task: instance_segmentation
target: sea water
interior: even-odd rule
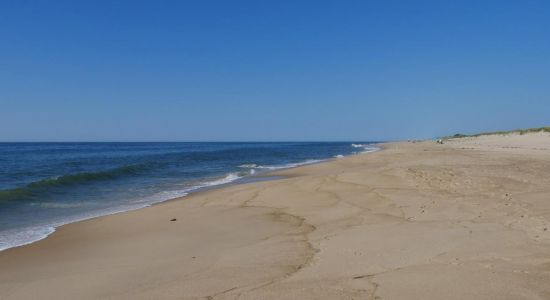
[[[179,143],[0,143],[0,250],[30,243],[43,238],[52,233],[57,226],[94,217],[141,208],[155,203],[182,196],[201,189],[252,179],[257,175],[272,170],[299,166],[377,149],[372,143],[359,142],[245,143]]]

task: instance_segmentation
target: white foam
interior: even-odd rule
[[[334,156],[336,158],[342,158],[345,156],[343,155],[339,154]]]
[[[203,187],[220,185],[230,183],[243,177],[245,176],[239,176],[239,174],[237,173],[229,173],[229,174],[222,178],[210,181],[208,181],[203,183],[198,187],[197,188]]]
[[[380,148],[376,147],[366,147],[363,149],[365,150],[360,153],[367,153],[374,152],[380,150]]]
[[[149,206],[154,203],[142,204],[137,203],[134,204],[85,213],[76,215],[62,221],[53,221],[48,224],[40,224],[22,228],[3,230],[5,231],[0,231],[0,251],[33,243],[43,239],[55,232],[56,228],[68,224],[91,219],[97,217],[110,215],[123,212],[131,211]]]
[[[15,247],[26,245],[45,238],[56,230],[51,226],[34,226],[21,229],[17,229],[5,230],[0,232],[0,251],[10,248]]]
[[[312,160],[308,160],[301,162],[295,163],[291,163],[280,165],[269,165],[265,166],[259,165],[255,168],[259,169],[262,169],[275,170],[279,169],[292,168],[305,165],[312,164],[324,161],[326,160],[318,160],[310,159]]]
[[[364,150],[360,152],[354,152],[354,154],[364,153],[368,153],[373,152],[380,150],[381,149],[372,145],[366,144],[351,144],[351,147],[356,148],[361,148]]]

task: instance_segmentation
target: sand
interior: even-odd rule
[[[385,150],[277,172],[286,179],[231,186],[196,194],[140,210],[99,218],[63,226],[48,238],[33,244],[0,252],[0,299],[550,299],[550,136],[546,134],[529,134],[522,136],[496,136],[451,140],[442,145],[431,142],[384,144]]]

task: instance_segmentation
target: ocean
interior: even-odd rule
[[[60,225],[104,215],[136,209],[177,197],[185,196],[192,192],[221,185],[259,179],[258,175],[277,169],[289,168],[358,153],[377,150],[373,142],[312,142],[236,143],[167,142],[163,143],[0,143],[0,250],[30,243],[41,239],[52,233]]]

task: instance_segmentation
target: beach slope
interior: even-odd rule
[[[382,151],[354,156],[278,172],[284,179],[231,186],[196,194],[139,210],[80,222],[61,227],[47,239],[29,245],[0,252],[0,299],[550,299],[550,136],[547,132],[521,135],[481,137],[449,140],[442,145],[431,142],[385,144]]]

